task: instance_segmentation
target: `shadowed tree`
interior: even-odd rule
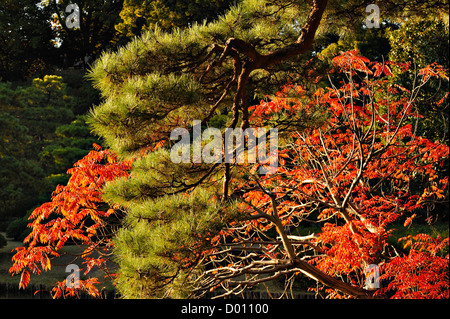
[[[116,32],[114,26],[119,20],[119,12],[122,10],[123,0],[82,0],[74,2],[65,0],[42,0],[41,5],[52,13],[46,19],[51,21],[48,26],[53,30],[55,45],[59,46],[61,54],[66,53],[70,59],[75,59],[82,58],[87,54],[98,54],[103,50],[113,47],[116,40]],[[76,18],[79,24],[67,24],[67,18]],[[67,7],[75,2],[79,11],[75,11],[75,7]]]
[[[2,0],[0,7],[0,81],[11,81],[27,79],[36,74],[40,75],[55,61],[55,57],[57,53],[51,42],[52,36],[52,32],[49,26],[50,11],[43,8],[39,8],[36,4],[36,0],[20,0],[16,1],[6,0]]]

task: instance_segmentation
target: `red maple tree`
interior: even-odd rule
[[[104,270],[107,276],[113,278],[114,274],[107,267],[108,258],[111,254],[112,236],[114,228],[113,221],[119,219],[120,213],[105,203],[101,196],[102,186],[107,182],[122,176],[127,176],[131,168],[132,160],[119,161],[116,155],[110,150],[103,150],[99,145],[94,145],[94,150],[79,161],[67,172],[71,176],[66,186],[58,186],[52,196],[52,200],[35,209],[29,218],[31,222],[28,226],[33,230],[24,240],[25,247],[18,247],[12,259],[14,263],[9,272],[13,274],[21,274],[19,288],[25,288],[30,280],[30,273],[39,275],[43,271],[51,270],[51,259],[60,256],[61,248],[70,243],[74,243],[85,249],[78,257],[82,259],[84,274],[88,274],[95,266]],[[56,283],[53,289],[53,298],[59,298],[63,296],[77,296],[81,291],[96,297],[100,297],[100,292],[96,285],[100,280],[94,277],[83,280],[79,280],[75,285],[66,286],[66,280]]]
[[[370,297],[414,298],[448,298],[448,239],[421,234],[399,239],[408,243],[402,248],[391,242],[396,227],[408,227],[422,208],[448,199],[448,177],[443,166],[448,157],[448,146],[416,135],[416,124],[420,117],[413,105],[418,92],[433,77],[449,80],[441,66],[432,65],[420,70],[416,86],[409,90],[395,83],[391,68],[396,68],[401,73],[409,69],[409,64],[371,62],[356,51],[341,52],[332,61],[334,72],[341,80],[340,84],[310,94],[297,85],[288,85],[270,101],[263,101],[253,108],[251,120],[254,125],[294,125],[299,116],[305,119],[321,113],[326,120],[315,126],[302,126],[291,132],[279,154],[280,166],[275,174],[263,176],[238,185],[234,194],[244,194],[241,207],[244,223],[233,224],[228,233],[215,239],[220,242],[210,259],[210,269],[205,277],[203,291],[221,286],[226,289],[226,294],[239,292],[248,287],[283,276],[288,287],[300,272],[325,285],[319,289],[327,298]],[[321,226],[321,233],[299,236],[304,224],[316,224]],[[365,281],[374,277],[373,268],[381,272],[381,286],[372,286]]]

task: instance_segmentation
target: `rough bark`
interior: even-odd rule
[[[283,61],[303,53],[307,51],[312,46],[314,38],[322,17],[327,5],[328,0],[314,0],[310,13],[305,24],[302,29],[301,33],[295,43],[279,49],[265,55],[258,53],[254,46],[241,39],[235,38],[228,39],[224,47],[214,44],[211,50],[216,52],[222,50],[218,60],[213,62],[206,70],[201,79],[215,66],[221,65],[227,57],[231,57],[234,62],[234,75],[231,82],[228,84],[224,94],[227,93],[231,84],[236,83],[237,87],[233,107],[233,119],[230,127],[234,129],[239,121],[240,113],[242,113],[242,121],[241,128],[245,130],[249,125],[248,98],[247,85],[252,72],[259,69],[266,69]],[[229,169],[225,171],[224,182],[224,192],[223,199],[226,200],[228,196],[228,189],[227,191],[229,176]],[[222,99],[221,98],[213,109],[215,109]],[[242,59],[241,55],[246,57]]]

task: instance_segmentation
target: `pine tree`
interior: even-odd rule
[[[118,276],[118,288],[125,297],[180,297],[192,292],[192,283],[201,270],[201,260],[211,238],[218,234],[225,225],[236,218],[234,205],[228,203],[231,174],[229,164],[174,164],[170,158],[170,133],[177,127],[192,130],[192,122],[199,119],[205,128],[210,120],[221,114],[227,115],[227,128],[248,127],[250,103],[270,92],[266,90],[279,81],[285,81],[293,70],[289,59],[310,49],[327,1],[315,1],[310,8],[283,2],[256,1],[250,0],[242,3],[214,22],[207,24],[193,24],[189,29],[177,29],[169,34],[156,27],[114,53],[105,52],[90,74],[105,101],[93,110],[90,121],[95,132],[104,138],[106,144],[123,157],[137,156],[130,178],[120,179],[106,187],[105,196],[108,201],[121,205],[128,211],[124,227],[117,236],[115,252],[120,269]]]

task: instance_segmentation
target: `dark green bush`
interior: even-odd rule
[[[7,242],[6,238],[1,234],[0,235],[0,248],[1,248],[5,246],[6,246]]]

